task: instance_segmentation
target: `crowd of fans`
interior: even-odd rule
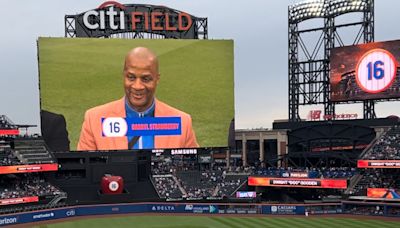
[[[233,195],[247,180],[248,176],[253,175],[265,177],[294,178],[311,178],[342,179],[349,179],[359,174],[359,171],[353,167],[308,168],[292,168],[294,167],[282,168],[270,167],[266,168],[244,167],[224,167],[214,166],[203,168],[197,164],[181,162],[177,163],[170,157],[165,157],[152,164],[153,181],[157,191],[162,198],[176,198],[199,199],[233,197]],[[343,191],[332,192],[324,189],[319,192],[314,192],[315,197],[305,197],[308,199],[322,199],[322,197],[328,197],[332,195],[337,196],[342,195]],[[376,183],[376,181],[370,181],[371,183]],[[294,195],[298,196],[300,194],[296,193]],[[312,196],[310,192],[307,196]]]
[[[201,171],[197,170],[187,170],[185,171],[183,170],[176,173],[178,179],[186,193],[185,197],[193,199],[200,199],[210,197],[218,197],[215,193],[217,184],[223,182],[222,171],[220,170],[205,170]]]
[[[10,153],[2,153],[0,150],[0,166],[6,166],[17,165],[24,164],[21,161],[12,154]]]
[[[166,158],[162,158],[159,162],[152,162],[151,168],[152,170],[152,174],[154,175],[158,175],[175,173],[176,171],[172,161],[170,157],[164,157]]]
[[[400,207],[389,207],[387,210],[387,214],[391,216],[400,216]]]
[[[397,169],[367,169],[361,172],[361,178],[357,184],[351,192],[355,195],[362,196],[367,196],[367,188],[383,188],[400,189],[400,171]],[[384,133],[380,136],[372,147],[362,156],[362,159],[367,160],[400,160],[400,126],[396,125]]]
[[[367,195],[367,189],[370,188],[381,188],[400,189],[400,172],[397,170],[389,170],[376,169],[372,170],[367,170],[362,173],[362,177],[358,182],[353,191],[354,195],[365,196]]]
[[[347,213],[358,215],[383,215],[384,213],[384,208],[383,206],[371,205],[350,205],[352,206],[348,206],[344,211]]]
[[[363,158],[365,159],[374,160],[400,160],[400,126],[398,125],[397,125],[393,127],[388,131],[382,135],[371,149],[365,154]]]
[[[66,196],[66,193],[49,183],[38,173],[27,173],[9,174],[5,173],[0,175],[0,198],[1,204],[0,213],[10,213],[29,210],[31,206],[33,211],[38,206],[52,207],[56,205],[56,201],[52,202],[53,199],[57,199]],[[50,155],[44,142],[42,139],[35,136],[25,135],[0,135],[0,168],[7,166],[23,165],[34,164],[51,163],[55,162],[54,158]],[[0,115],[0,129],[18,129],[18,127],[14,124],[5,115]],[[32,204],[17,204],[23,197],[39,197],[39,202]]]
[[[191,199],[218,198],[231,197],[247,180],[248,176],[253,175],[268,177],[291,178],[312,178],[349,179],[358,174],[357,168],[343,167],[317,168],[282,168],[270,167],[266,168],[244,167],[224,167],[214,166],[203,168],[197,163],[181,161],[177,162],[171,157],[166,156],[152,163],[152,167],[153,181],[156,189],[160,196],[164,198],[170,198],[174,197]]]
[[[168,158],[152,163],[152,178],[154,186],[161,198],[181,198],[194,199],[215,198],[230,197],[247,179],[247,177],[250,172],[247,168],[228,168],[216,167],[204,169],[192,164],[175,163],[169,158]]]
[[[171,198],[175,199],[184,197],[180,189],[179,188],[178,183],[176,182],[171,174],[166,174],[164,175],[157,175],[153,176],[153,182],[156,190],[161,198]]]
[[[43,139],[23,137],[17,139],[13,138],[12,140],[8,139],[0,138],[0,166],[6,166],[26,164],[34,164],[55,163],[55,160],[52,156],[47,149]]]
[[[3,166],[18,165],[23,163],[12,153],[12,149],[11,148],[10,143],[4,140],[0,140],[0,166]]]
[[[24,174],[26,175],[13,176],[15,175],[7,176],[2,176],[0,179],[0,199],[9,199],[25,197],[36,196],[49,196],[61,194],[60,190],[43,179],[36,175],[32,175]]]
[[[228,197],[233,193],[234,193],[237,188],[243,183],[246,181],[247,177],[246,175],[238,175],[240,176],[234,175],[225,175],[223,181],[217,184],[218,189],[217,194],[218,195],[224,197]]]
[[[323,178],[350,178],[357,174],[358,173],[355,167],[336,167],[326,168],[322,167],[319,171],[321,175],[320,177]]]

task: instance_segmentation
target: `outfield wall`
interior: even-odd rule
[[[177,213],[194,214],[254,214],[277,215],[304,215],[306,211],[310,214],[345,214],[347,213],[342,209],[345,205],[341,203],[321,204],[247,204],[224,204],[170,203],[131,203],[129,204],[95,205],[85,206],[75,206],[66,208],[54,209],[20,213],[0,216],[0,226],[44,221],[71,218],[81,216],[104,215],[138,213],[169,213],[173,214]],[[388,207],[393,207],[393,205],[388,205],[380,204],[386,213]],[[400,209],[399,205],[396,206]]]

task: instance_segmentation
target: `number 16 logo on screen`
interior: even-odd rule
[[[396,77],[397,63],[395,59],[391,53],[383,49],[373,49],[364,54],[360,59],[357,65],[356,72],[356,80],[359,87],[364,91],[368,93],[378,93],[383,91],[387,89],[391,86],[394,81]]]
[[[102,120],[102,132],[103,136],[108,137],[119,137],[126,136],[128,128],[127,123],[125,119],[120,117],[110,117]]]

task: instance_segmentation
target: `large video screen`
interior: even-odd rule
[[[387,99],[400,97],[400,80],[398,63],[400,59],[400,40],[395,41],[379,42],[351,46],[336,48],[332,49],[330,63],[331,100],[335,102],[358,101],[374,99]]]
[[[377,198],[396,199],[400,199],[400,194],[398,190],[391,188],[367,188],[367,197],[372,198]]]
[[[38,43],[41,109],[65,117],[71,150],[106,150],[129,149],[214,147],[227,145],[229,126],[234,114],[233,40],[225,40],[119,39],[59,38],[39,38]],[[55,128],[63,126],[53,125],[42,116],[42,128]]]

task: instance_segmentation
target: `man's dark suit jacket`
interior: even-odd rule
[[[235,122],[234,117],[231,121],[229,128],[228,137],[228,146],[231,151],[232,151],[236,150],[236,146],[235,133]]]
[[[45,142],[51,151],[70,151],[70,142],[68,138],[68,133],[66,127],[66,122],[64,116],[46,111],[41,109],[41,128],[42,136]]]

